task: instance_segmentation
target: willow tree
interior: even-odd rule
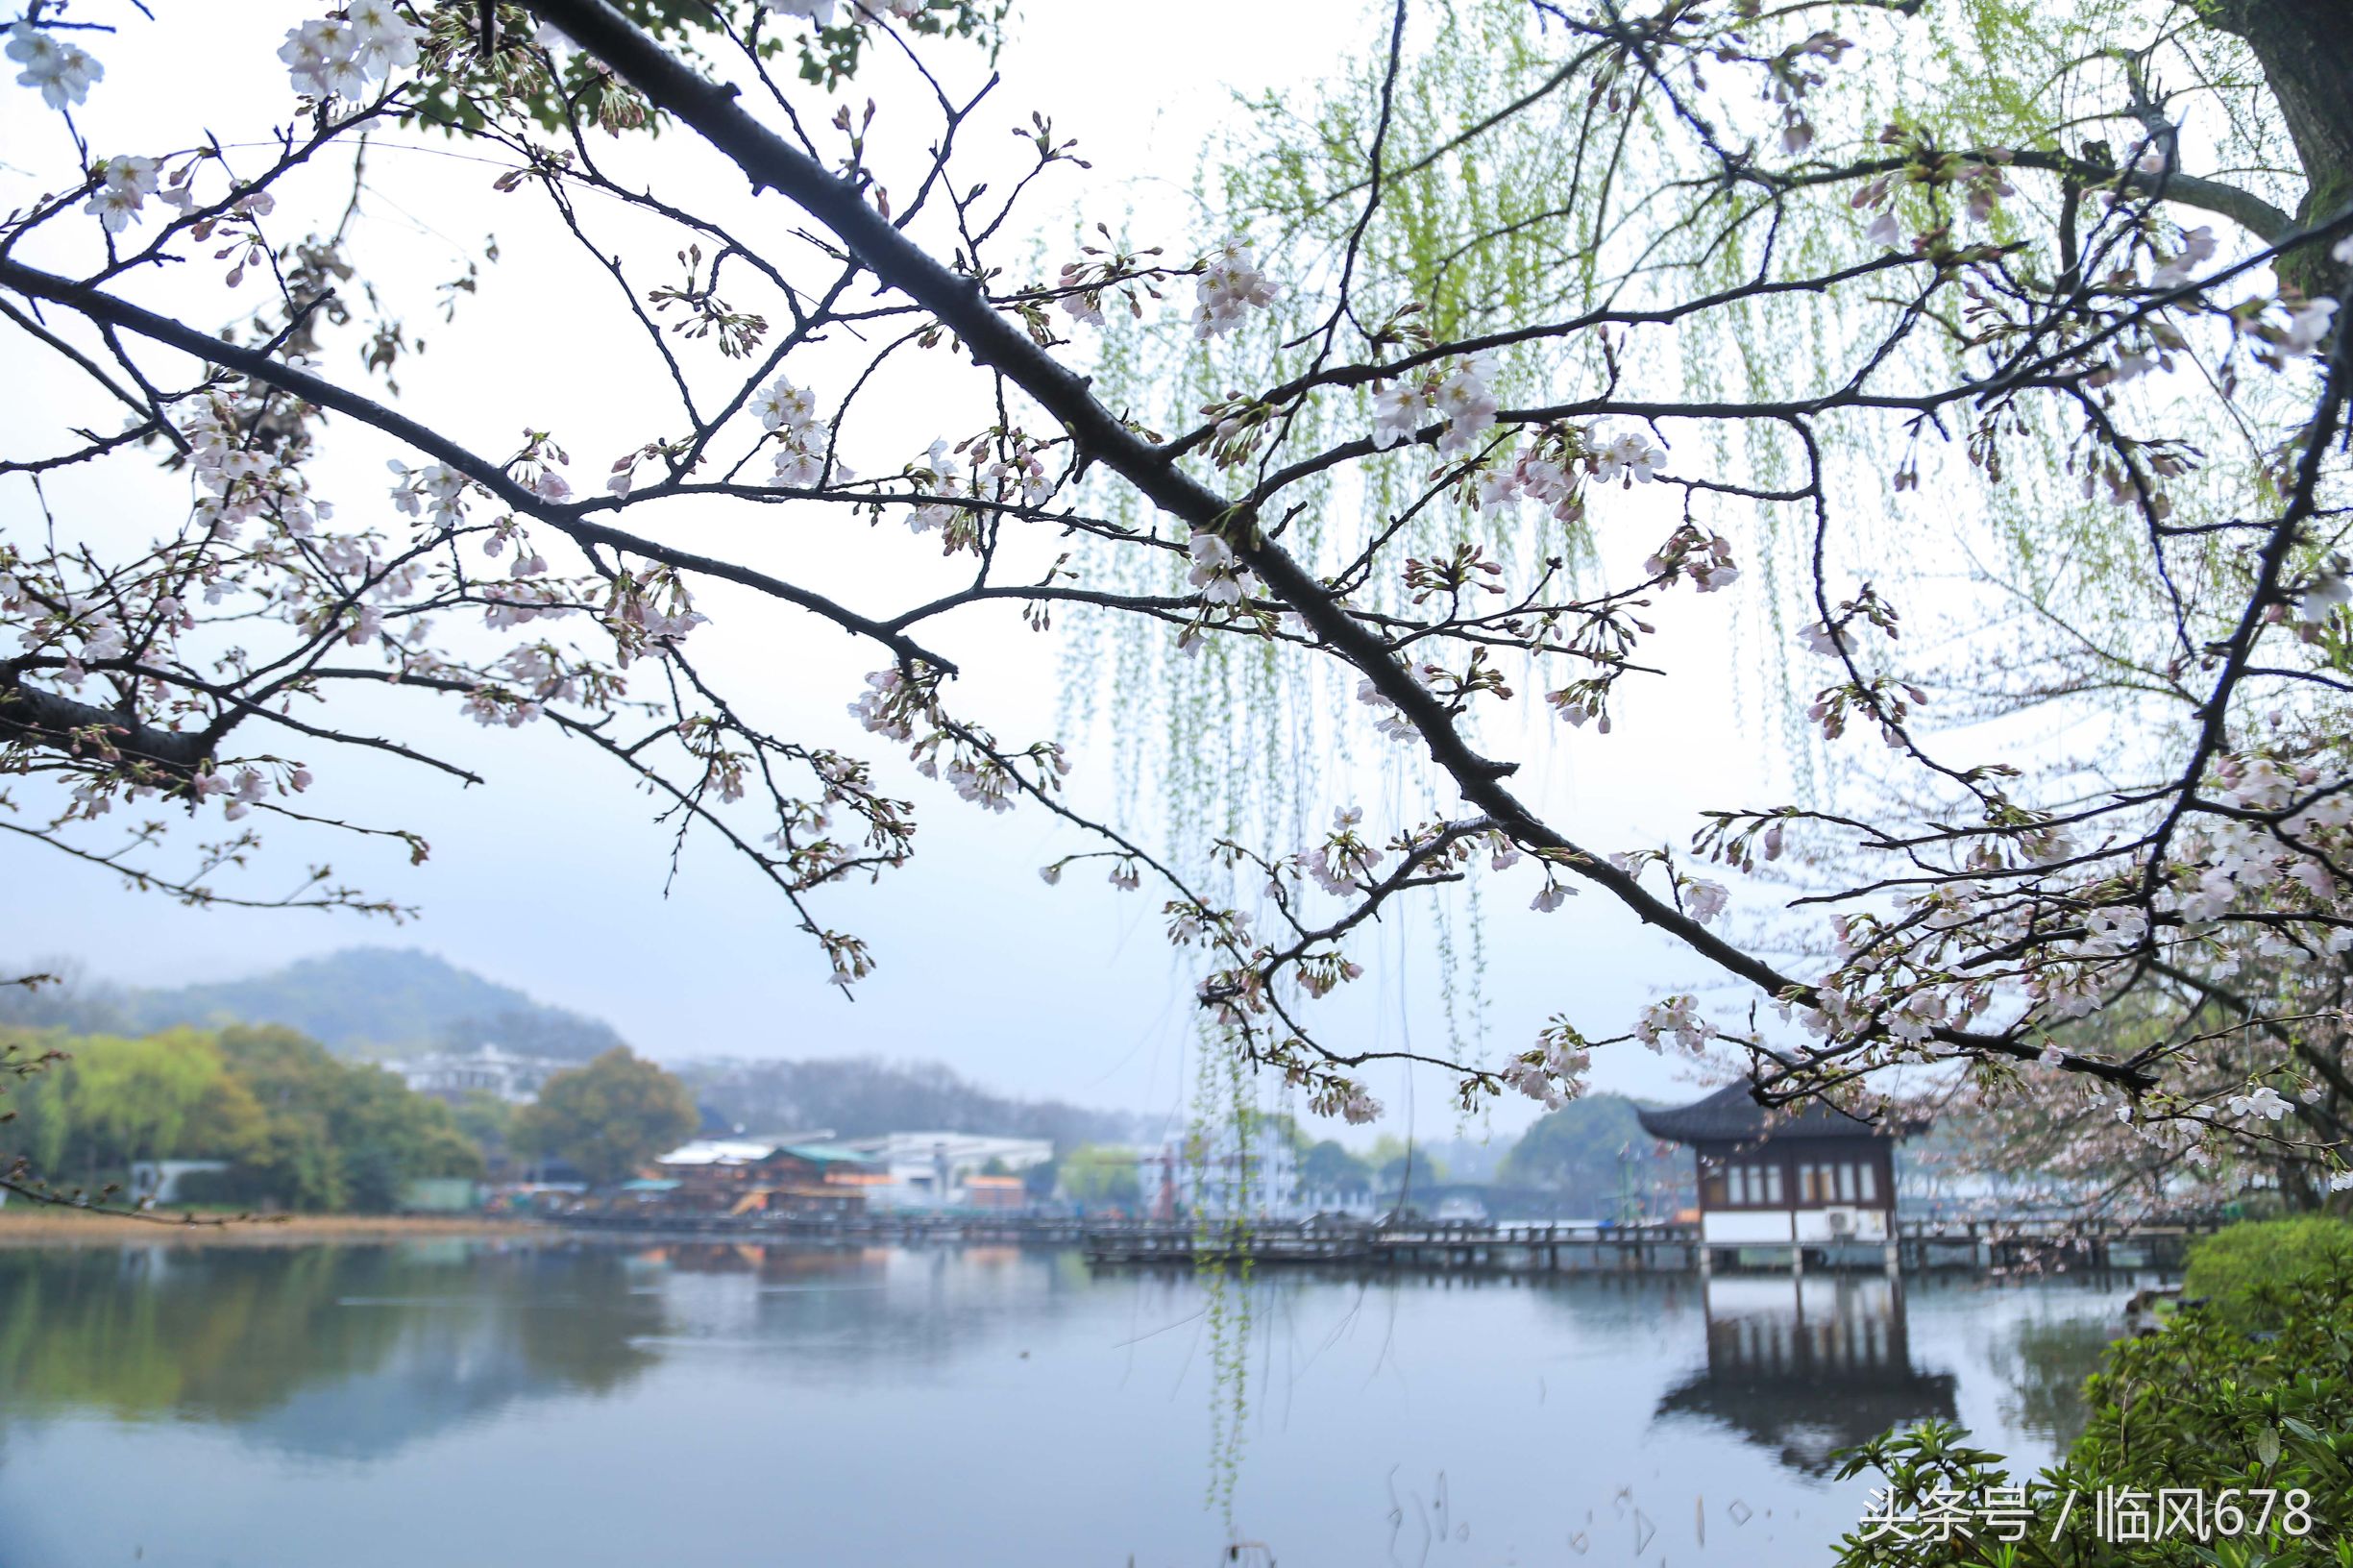
[[[14,456],[0,609],[19,644],[0,666],[11,832],[199,903],[231,899],[273,816],[408,837],[411,829],[305,812],[316,767],[373,760],[465,773],[379,697],[454,702],[493,730],[549,724],[757,867],[847,988],[874,955],[822,914],[829,892],[905,863],[919,808],[885,790],[869,759],[766,723],[757,670],[700,652],[710,585],[871,650],[852,712],[966,803],[1060,818],[1080,862],[1159,898],[1229,1060],[1281,1073],[1320,1112],[1369,1119],[1365,1047],[1318,1027],[1319,1002],[1361,978],[1368,924],[1481,879],[1545,913],[1588,891],[1722,977],[1621,1019],[1562,1014],[1524,1049],[1420,1054],[1456,1074],[1464,1099],[1577,1094],[1598,1046],[1651,1047],[1743,1063],[1768,1101],[1826,1093],[1867,1115],[1877,1085],[1926,1064],[1996,1089],[2020,1076],[2094,1086],[2156,1147],[2264,1141],[2313,1180],[2347,1185],[2339,992],[2353,934],[2342,405],[2353,370],[2327,294],[2353,260],[2344,182],[2346,46],[2326,7],[2082,3],[2062,19],[1995,4],[1394,7],[1366,60],[1313,108],[1238,110],[1234,164],[1202,190],[1234,230],[1134,236],[1082,208],[1089,243],[1037,266],[1038,208],[1080,163],[1042,113],[1019,121],[1029,165],[1007,181],[962,174],[973,137],[1004,129],[983,75],[1000,17],[947,0],[534,0],[529,6],[358,0],[285,31],[208,16],[284,64],[282,130],[262,152],[205,135],[200,102],[178,147],[86,144],[75,118],[148,24],[31,0],[6,47],[57,114],[44,185],[0,231],[0,309],[48,374],[78,379],[127,415]],[[531,363],[480,348],[528,429],[502,447],[393,386],[409,344],[366,259],[364,159],[344,202],[321,195],[334,150],[454,136],[572,239],[610,307],[576,329],[641,365],[642,439],[585,467],[532,414]],[[1597,845],[1514,793],[1516,713],[1555,716],[1605,767],[1611,716],[1731,678],[1653,661],[1653,614],[1689,595],[1784,632],[1838,800],[1726,801],[1679,846]],[[942,629],[1002,604],[1110,644],[1120,704],[1187,715],[1163,763],[1200,793],[1235,787],[1198,757],[1253,754],[1301,732],[1382,738],[1429,810],[1373,821],[1345,798],[1256,813],[1201,797],[1123,817],[1073,804],[1061,740],[1001,737],[961,698]],[[104,476],[160,462],[185,478],[184,508],[131,544],[101,526]],[[821,591],[774,539],[779,519],[857,551],[856,595]],[[386,453],[391,493],[327,496],[313,477],[343,443]],[[1793,913],[1743,939],[1727,922],[1734,898],[1787,898],[1774,862],[1804,867]],[[907,385],[964,390],[968,429],[911,429]],[[321,871],[273,903],[389,908]],[[1673,499],[1671,527],[1625,549],[1642,489]],[[2078,756],[2014,723],[2037,711],[2091,729]],[[2136,1033],[2070,1037],[2067,1025],[2129,1006]],[[297,238],[279,211],[341,209],[339,225]],[[2239,1054],[2220,1082],[2206,1067],[2220,1013]],[[1956,556],[1982,570],[1960,594],[1924,581]],[[954,586],[893,596],[944,559]]]

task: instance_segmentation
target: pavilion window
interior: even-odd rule
[[[1839,1201],[1849,1203],[1855,1201],[1855,1184],[1854,1165],[1851,1163],[1842,1163],[1837,1166]]]
[[[1858,1167],[1858,1191],[1860,1200],[1867,1203],[1876,1202],[1875,1184],[1875,1166],[1867,1161]]]
[[[1770,1163],[1761,1166],[1759,1170],[1763,1188],[1762,1201],[1773,1207],[1780,1207],[1783,1203],[1783,1188],[1782,1171],[1778,1163]]]

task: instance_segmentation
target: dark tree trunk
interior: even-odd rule
[[[2353,0],[2191,0],[2205,21],[2246,41],[2262,67],[2294,144],[2308,184],[2296,215],[2300,227],[2331,218],[2353,203]],[[2282,277],[2309,293],[2323,291],[2338,271],[2322,247],[2311,247],[2283,262]]]

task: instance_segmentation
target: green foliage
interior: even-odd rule
[[[420,5],[429,32],[411,117],[456,133],[477,134],[489,125],[485,102],[518,106],[546,131],[560,131],[568,124],[567,110],[612,135],[658,127],[659,121],[644,98],[584,51],[550,55],[533,45],[540,29],[530,10],[510,0],[499,0],[494,37],[484,40],[478,0],[442,0],[429,8]],[[792,28],[764,36],[760,29],[779,19],[752,7],[750,25],[743,34],[766,61],[793,52],[799,78],[831,89],[854,75],[870,39],[868,28],[849,24],[815,32]],[[701,47],[715,32],[735,31],[729,8],[702,0],[613,0],[616,10],[675,56],[702,65]],[[965,0],[931,0],[925,9],[901,23],[916,34],[984,38],[993,47],[1008,8]]]
[[[1061,1189],[1071,1199],[1086,1204],[1135,1204],[1140,1195],[1136,1152],[1129,1148],[1090,1143],[1080,1145],[1060,1160]]]
[[[1224,229],[1285,259],[1286,292],[1260,320],[1198,344],[1175,308],[1133,322],[1114,311],[1095,369],[1097,394],[1155,429],[1184,430],[1222,399],[1283,380],[1334,315],[1341,257],[1350,258],[1352,319],[1448,338],[1614,309],[1672,308],[1762,280],[1824,276],[1877,257],[1851,199],[1894,124],[1915,149],[1999,148],[2072,158],[2102,142],[2120,158],[2146,132],[2123,112],[2129,71],[2201,84],[2185,135],[2208,165],[2292,208],[2294,159],[2245,49],[2164,0],[1956,0],[1802,11],[1670,7],[1662,29],[1727,30],[1718,99],[1688,84],[1735,158],[1798,181],[1727,178],[1682,117],[1634,83],[1633,56],[1559,31],[1525,0],[1443,0],[1410,9],[1390,91],[1389,6],[1367,6],[1350,55],[1321,84],[1266,94],[1203,153],[1201,239]],[[1973,466],[1963,430],[1900,433],[1875,418],[1826,417],[1828,501],[1855,528],[1853,551],[1902,588],[1934,582],[1941,614],[1958,577],[2003,610],[2043,616],[2125,670],[2162,667],[2172,628],[2135,518],[2079,491],[2066,459],[2079,426],[2064,405],[2023,404],[2001,421],[2002,461]],[[1221,637],[1182,657],[1159,629],[1083,618],[1066,667],[1077,709],[1098,700],[1126,744],[1135,804],[1164,803],[1171,840],[1260,820],[1270,838],[1315,814],[1322,772],[1349,760],[1330,715],[1348,710],[1343,689],[1312,690],[1273,649]],[[1493,383],[1507,407],[1541,407],[1585,398],[1763,403],[1822,396],[1870,361],[1889,386],[1973,374],[1963,333],[1919,332],[1888,344],[1886,284],[1872,281],[1751,297],[1654,329],[1516,343],[1497,353]],[[1513,573],[1557,556],[1575,580],[1599,570],[1591,542],[1627,512],[1618,497],[1596,495],[1592,519],[1482,517],[1446,496],[1422,505],[1423,453],[1405,449],[1290,491],[1285,543],[1319,573],[1337,572],[1386,528],[1415,556],[1478,543]],[[1802,785],[1821,760],[1797,687],[1808,670],[1785,659],[1789,627],[1815,615],[1806,584],[1814,533],[1804,506],[1760,499],[1752,525],[1719,508],[1766,594],[1738,627],[1765,727],[1781,729]],[[1777,153],[1771,124],[1738,108],[1743,51],[1792,44],[1817,24],[1859,43],[1805,98],[1811,151]],[[1761,487],[1793,482],[1807,459],[1790,431],[1768,420],[1667,423],[1676,464],[1711,461]],[[2172,483],[2177,508],[2236,516],[2267,484],[2226,408],[2170,410],[2208,466]],[[2062,181],[2020,169],[2017,193],[1984,232],[2030,277],[2057,271]],[[1285,408],[1288,459],[1362,435],[1372,421],[1370,386]],[[1928,158],[1898,184],[1908,224],[1952,220],[1954,193]],[[1107,563],[1123,590],[1183,593],[1182,557]],[[1360,595],[1369,607],[1398,611],[1402,586],[1376,578]],[[1440,928],[1441,990],[1457,995],[1452,929]],[[1106,493],[1105,515],[1151,527]],[[1477,1033],[1475,1001],[1449,1025]],[[2221,544],[2195,570],[2230,568]]]
[[[1311,1192],[1361,1193],[1372,1188],[1374,1167],[1335,1139],[1327,1139],[1312,1144],[1300,1157],[1298,1170],[1301,1187]]]
[[[175,1157],[208,1142],[216,1131],[199,1113],[209,1101],[218,1116],[233,1114],[213,1092],[225,1070],[211,1040],[186,1030],[142,1039],[104,1036],[73,1041],[50,1036],[43,1046],[64,1052],[63,1059],[19,1091],[15,1146],[45,1169],[76,1169],[85,1175],[118,1171],[135,1161]]]
[[[687,1139],[700,1122],[694,1098],[678,1079],[656,1065],[634,1057],[625,1047],[616,1047],[580,1067],[553,1075],[544,1085],[537,1100],[514,1116],[509,1139],[518,1151],[559,1157],[573,1164],[593,1184],[607,1185],[626,1179],[640,1166]]]
[[[219,1043],[232,1070],[248,1085],[266,1115],[260,1146],[241,1164],[257,1196],[297,1209],[389,1210],[409,1179],[428,1177],[477,1177],[482,1172],[479,1153],[459,1130],[448,1107],[411,1091],[395,1076],[374,1066],[340,1062],[317,1042],[289,1029],[234,1027],[222,1031]]]
[[[2248,1333],[2223,1312],[2186,1307],[2164,1331],[2117,1343],[2087,1386],[2091,1421],[2060,1464],[2043,1473],[2028,1490],[2024,1539],[2013,1543],[1961,1536],[1912,1540],[1860,1527],[1841,1542],[1837,1568],[2038,1568],[2127,1562],[2137,1568],[2261,1568],[2353,1561],[2353,1260],[2341,1255],[2303,1273],[2257,1286],[2277,1315],[2277,1332]],[[1842,1478],[1873,1469],[1884,1480],[1893,1505],[1873,1511],[1916,1516],[1942,1488],[1959,1496],[1965,1508],[1983,1509],[1990,1488],[2016,1485],[1999,1455],[1966,1445],[1967,1433],[1940,1421],[1889,1435],[1851,1452]],[[2201,1489],[2211,1507],[2227,1491],[2248,1529],[2237,1537],[2203,1544],[2181,1535],[2103,1547],[2094,1531],[2095,1500],[2102,1488],[2135,1488],[2153,1519],[2159,1489]],[[2284,1504],[2272,1507],[2267,1530],[2253,1533],[2261,1490],[2308,1493],[2309,1535],[2290,1534]],[[2062,1512],[2071,1488],[2076,1501],[2063,1527]]]
[[[2353,1223],[2335,1217],[2315,1215],[2235,1225],[2192,1244],[2184,1279],[2185,1298],[2209,1297],[2214,1311],[2243,1327],[2276,1327],[2282,1311],[2279,1281],[2299,1277],[2324,1266],[2343,1266],[2353,1262]]]
[[[1647,1152],[1652,1139],[1640,1127],[1633,1102],[1615,1095],[1596,1095],[1573,1101],[1536,1120],[1506,1156],[1500,1172],[1505,1182],[1519,1185],[1615,1190],[1618,1151],[1632,1142]]]
[[[1409,1170],[1412,1181],[1419,1186],[1446,1181],[1446,1167],[1425,1145],[1391,1133],[1383,1133],[1376,1138],[1362,1159],[1387,1187],[1395,1188]]]
[[[372,1066],[341,1062],[315,1041],[287,1029],[239,1027],[213,1033],[179,1028],[141,1038],[44,1036],[38,1041],[62,1057],[17,1090],[17,1115],[0,1131],[0,1149],[28,1162],[32,1174],[57,1187],[118,1181],[133,1162],[175,1158],[223,1159],[233,1163],[230,1173],[197,1181],[191,1199],[300,1210],[389,1209],[409,1179],[481,1174],[481,1156],[444,1105],[412,1092],[395,1076]]]
[[[513,1104],[489,1091],[477,1090],[469,1091],[451,1108],[454,1122],[461,1133],[488,1156],[505,1151],[517,1108]]]

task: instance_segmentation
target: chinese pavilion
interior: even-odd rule
[[[1655,1138],[1693,1146],[1697,1157],[1702,1266],[1706,1268],[1716,1248],[1789,1248],[1793,1265],[1802,1268],[1805,1250],[1857,1243],[1881,1246],[1891,1268],[1896,1259],[1895,1193],[1892,1156],[1897,1136],[1915,1129],[1862,1121],[1815,1102],[1791,1111],[1770,1111],[1756,1103],[1745,1082],[1727,1087],[1689,1106],[1639,1110],[1640,1124]]]

